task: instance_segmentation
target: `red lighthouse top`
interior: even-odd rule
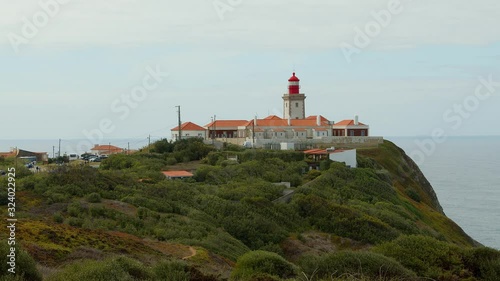
[[[295,76],[295,72],[294,71],[292,77],[288,80],[289,82],[289,87],[288,85],[289,93],[290,95],[295,94],[299,94],[300,88],[299,82],[300,80],[299,78]]]
[[[293,72],[293,76],[288,80],[289,82],[296,81],[297,81],[297,82],[301,80],[297,77],[296,78],[295,72]]]

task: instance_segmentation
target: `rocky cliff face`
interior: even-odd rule
[[[403,193],[409,195],[409,197],[418,201],[420,201],[444,215],[443,209],[439,202],[436,194],[431,184],[426,178],[416,163],[400,148],[391,142],[387,140],[377,148],[357,150],[361,158],[361,165],[365,167],[372,168],[384,173],[389,177],[393,185]]]
[[[439,202],[436,194],[432,186],[418,166],[403,150],[398,147],[398,148],[402,154],[402,161],[408,168],[411,172],[409,174],[410,180],[414,182],[428,195],[430,202],[430,206],[434,208],[440,212],[440,213],[444,214],[443,209]]]
[[[431,228],[448,241],[461,245],[477,245],[479,244],[470,237],[454,222],[445,216],[443,209],[432,186],[426,178],[418,166],[405,152],[390,141],[386,141],[377,148],[363,149],[358,150],[358,156],[361,167],[370,168],[375,169],[381,178],[382,177],[394,187],[403,200],[408,200],[409,203],[421,213],[421,223],[426,225]]]

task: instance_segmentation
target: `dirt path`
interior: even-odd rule
[[[194,249],[194,248],[190,246],[189,249],[191,253],[189,256],[186,256],[181,259],[185,260],[188,259],[196,255],[197,253],[196,249]]]

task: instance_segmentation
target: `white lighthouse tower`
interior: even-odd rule
[[[292,77],[288,80],[289,82],[288,89],[288,93],[283,95],[283,101],[284,101],[283,105],[284,119],[305,119],[305,101],[306,95],[300,92],[300,79],[296,76],[294,71]]]

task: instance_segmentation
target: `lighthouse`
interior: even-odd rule
[[[283,110],[284,114],[283,119],[305,119],[305,101],[306,95],[300,92],[300,79],[296,76],[295,71],[288,81],[288,93],[283,94]]]

